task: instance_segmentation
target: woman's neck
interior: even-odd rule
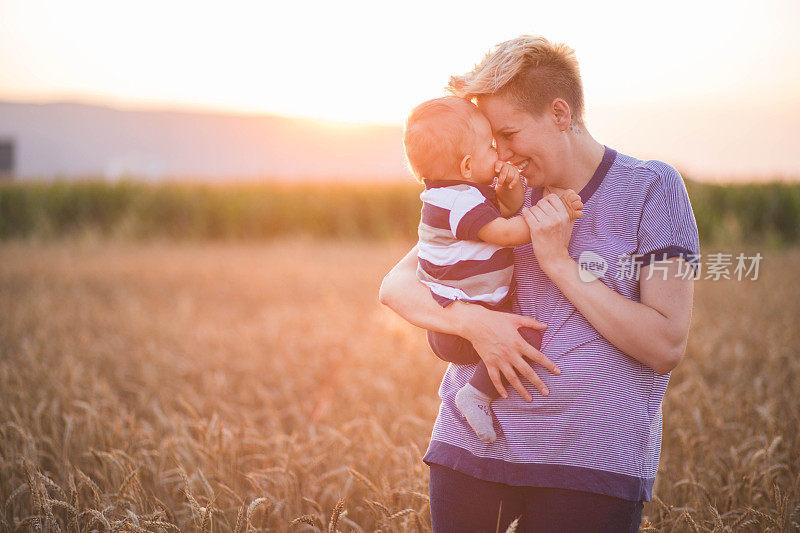
[[[562,189],[571,189],[577,192],[581,191],[591,179],[602,160],[606,148],[594,139],[585,127],[581,127],[578,132],[569,134],[569,140],[568,151],[569,157],[565,158],[567,162],[558,179],[551,182],[550,186]]]

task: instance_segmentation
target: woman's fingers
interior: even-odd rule
[[[549,194],[541,199],[534,207],[539,209],[546,215],[551,216],[556,214],[557,212],[554,206],[551,202],[551,197],[555,197],[555,195]]]
[[[502,379],[499,372],[496,367],[487,365],[487,371],[492,382],[498,392],[502,398],[506,399],[508,395],[506,388],[502,383]]]
[[[509,383],[523,398],[526,402],[530,402],[532,399],[531,395],[523,385],[519,378],[515,368],[508,363],[503,363],[501,369]],[[530,365],[526,365],[530,370]]]
[[[508,382],[520,395],[526,401],[530,402],[532,398],[520,379],[520,375],[528,380],[543,396],[549,396],[549,389],[530,364],[523,357],[517,356],[512,363],[500,360],[498,373],[497,367],[486,365],[491,381],[503,397],[507,399],[507,391],[502,382],[499,371],[504,376]],[[549,359],[532,347],[526,344],[530,351],[523,354],[528,358],[540,364],[553,373],[557,375],[561,373],[560,369]]]
[[[534,242],[535,236],[538,232],[540,227],[540,223],[538,218],[534,211],[535,206],[529,208],[525,208],[521,209],[521,214],[528,226],[531,234],[532,243]]]
[[[546,329],[547,325],[531,317],[526,316],[522,315],[514,315],[518,317],[518,327],[524,327],[533,329],[540,330]]]
[[[548,201],[541,207],[549,214],[554,215],[563,218],[569,219],[566,207],[559,197],[554,194],[550,194],[544,198]]]
[[[527,360],[518,354],[510,361],[503,359],[495,359],[496,363],[486,365],[489,376],[493,384],[503,398],[508,398],[507,388],[503,385],[501,374],[505,377],[511,387],[515,389],[525,401],[531,402],[532,397],[521,381],[520,376],[528,380],[539,392],[543,396],[549,396],[549,389]],[[519,349],[525,357],[541,365],[554,374],[558,375],[562,373],[555,363],[529,344],[525,343]]]
[[[526,372],[525,376],[534,386],[538,390],[542,396],[549,396],[549,390],[541,379],[535,371],[533,371],[532,367],[526,363],[526,365],[530,372]],[[531,401],[532,399],[529,394],[525,401]]]
[[[539,364],[554,374],[560,374],[558,367],[538,350],[531,345],[522,334],[519,328],[529,328],[540,331],[547,326],[533,318],[514,314],[487,310],[480,308],[481,318],[469,339],[485,363],[491,381],[502,397],[508,398],[508,389],[503,383],[503,377],[527,401],[531,401],[530,393],[523,384],[522,378],[526,379],[544,396],[549,394],[547,387],[534,370],[529,360]]]
[[[526,343],[521,350],[523,355],[528,359],[540,365],[552,373],[557,375],[561,375],[561,371],[555,363],[541,352],[529,344]]]
[[[542,198],[536,205],[540,207],[544,211],[549,214],[557,213],[558,209],[558,203],[560,203],[560,198],[556,195],[552,193],[549,193]]]
[[[529,210],[535,221],[539,226],[548,216],[538,204],[533,206]]]
[[[549,226],[554,225],[570,219],[566,206],[559,196],[551,193],[542,198],[536,205],[531,208],[532,212],[536,215],[538,220],[544,225]]]
[[[509,382],[520,394],[527,402],[532,400],[529,392],[524,388],[519,380],[520,375],[525,378],[539,391],[542,396],[549,396],[549,390],[543,381],[528,362],[520,356],[514,361],[512,370],[514,371],[514,380],[508,378],[508,374],[504,371]],[[560,374],[558,367],[551,361],[529,345],[526,345],[532,350],[541,356],[535,358],[526,353],[526,357],[541,363],[549,370],[555,374]],[[520,388],[516,386],[515,379],[525,391],[520,393]]]
[[[521,215],[531,229],[535,226],[538,222],[535,216],[532,212],[532,208],[523,208],[521,211]]]

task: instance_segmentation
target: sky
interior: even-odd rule
[[[15,101],[73,101],[111,104],[126,108],[183,108],[266,113],[350,122],[401,124],[409,110],[421,101],[443,94],[450,75],[469,71],[495,43],[523,34],[538,34],[573,47],[580,63],[586,98],[588,127],[598,140],[610,139],[650,155],[663,152],[691,170],[704,175],[800,175],[800,150],[793,149],[800,137],[800,0],[767,0],[763,2],[711,1],[506,2],[489,6],[489,2],[286,2],[82,1],[0,0],[0,99]],[[712,154],[703,157],[704,142]]]

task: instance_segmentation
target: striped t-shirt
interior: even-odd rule
[[[441,305],[446,305],[455,300],[484,303],[490,306],[498,306],[508,295],[513,273],[513,249],[482,241],[478,237],[479,230],[488,223],[501,216],[494,191],[490,186],[459,180],[425,180],[425,189],[420,195],[422,205],[419,231],[417,275],[421,282],[430,288],[433,296]]]
[[[537,365],[536,371],[551,392],[544,398],[530,383],[522,380],[534,399],[528,404],[513,388],[508,388],[509,398],[492,403],[498,439],[492,443],[481,442],[454,404],[455,393],[471,379],[476,365],[450,364],[438,391],[442,400],[424,462],[443,465],[477,478],[511,485],[562,488],[598,493],[631,500],[650,500],[659,460],[662,426],[661,406],[670,375],[662,375],[629,356],[603,338],[542,271],[529,244],[514,248],[516,290],[512,299],[514,311],[546,323],[541,351],[558,365],[563,374],[555,375]],[[691,261],[699,252],[697,227],[683,180],[673,167],[658,161],[641,161],[606,148],[602,162],[580,194],[583,205],[583,217],[575,221],[568,252],[578,262],[589,256],[595,265],[594,271],[609,288],[634,301],[640,301],[639,281],[628,273],[631,257],[644,256],[645,263],[653,253],[657,258],[681,256]],[[540,188],[529,189],[524,206],[535,204],[542,196]]]

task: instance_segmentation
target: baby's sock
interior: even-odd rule
[[[493,442],[497,439],[493,426],[492,412],[490,406],[491,398],[468,383],[457,392],[455,399],[456,406],[465,417],[470,426],[473,428],[480,439],[485,442]]]

